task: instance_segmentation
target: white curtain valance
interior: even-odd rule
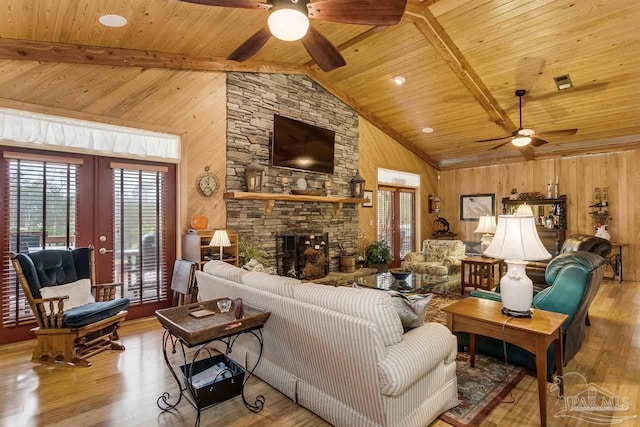
[[[0,139],[9,141],[34,143],[54,147],[76,148],[101,154],[114,155],[128,157],[150,157],[169,160],[175,162],[180,159],[180,137],[175,135],[101,123],[4,108],[0,108]]]

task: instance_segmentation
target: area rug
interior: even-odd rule
[[[469,366],[469,353],[459,352],[456,358],[456,370],[458,385],[458,395],[459,405],[449,410],[440,416],[440,420],[457,427],[478,426],[490,413],[509,393],[520,381],[525,376],[526,370],[509,364],[506,372],[504,363],[496,359],[483,355],[477,354],[474,369]],[[441,309],[465,297],[457,295],[442,295],[434,294],[428,308],[427,320],[444,324],[446,325],[446,313]]]

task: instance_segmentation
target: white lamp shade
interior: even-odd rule
[[[532,216],[534,215],[531,206],[525,203],[523,204],[518,206],[516,210],[516,215],[523,216]]]
[[[226,230],[216,230],[210,242],[210,246],[223,247],[227,247],[231,246],[231,242],[230,241],[227,233]]]
[[[496,232],[496,221],[494,216],[482,216],[479,220],[479,226],[475,229],[474,233],[488,233],[492,234]]]
[[[508,215],[502,215],[499,217],[495,235],[491,243],[484,254],[490,257],[508,260],[538,261],[550,259],[551,255],[546,249],[542,243],[537,232],[535,221],[533,216]]]

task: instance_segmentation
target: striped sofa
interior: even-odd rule
[[[264,353],[255,374],[294,401],[336,426],[426,426],[444,411],[458,404],[455,356],[457,351],[457,341],[447,328],[437,323],[427,323],[404,334],[402,325],[387,293],[381,291],[303,283],[299,280],[243,270],[218,261],[212,261],[196,274],[200,300],[207,300],[225,297],[242,298],[245,303],[272,312],[271,316],[264,329]],[[253,366],[257,360],[258,346],[253,337],[244,334],[236,342],[230,357],[243,366]],[[216,350],[225,351],[222,344],[216,344]]]

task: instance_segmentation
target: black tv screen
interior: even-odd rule
[[[280,167],[332,174],[334,170],[334,156],[335,132],[281,116],[274,115],[274,129],[272,151],[272,165]]]

